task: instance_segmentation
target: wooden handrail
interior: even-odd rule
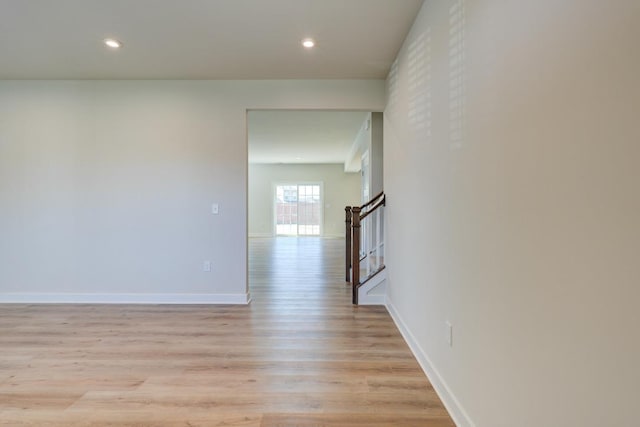
[[[367,210],[367,211],[360,215],[360,220],[362,220],[379,208],[381,206],[385,206],[386,204],[386,197],[387,196],[383,195],[382,199],[377,203],[372,208]]]
[[[381,192],[371,199],[366,203],[360,206],[360,209],[363,210],[377,201],[380,197],[384,195],[384,192]]]
[[[345,281],[350,283],[351,279],[351,243],[352,233],[351,229],[352,221],[352,206],[346,206],[345,209]]]

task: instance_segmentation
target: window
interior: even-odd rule
[[[322,208],[321,189],[321,184],[286,184],[282,185],[276,185],[275,198],[275,219],[276,235],[312,235],[319,236],[321,231],[320,229]]]

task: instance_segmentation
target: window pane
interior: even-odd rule
[[[277,185],[275,194],[276,212],[276,235],[320,235],[321,204],[320,185],[308,184],[301,184],[299,185]]]

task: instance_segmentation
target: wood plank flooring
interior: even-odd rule
[[[343,281],[343,241],[314,238],[251,239],[250,243],[250,285],[253,301],[249,306],[122,305],[0,305],[0,426],[252,426],[257,427],[318,426],[409,426],[446,427],[455,426],[384,308],[351,306],[350,291]]]

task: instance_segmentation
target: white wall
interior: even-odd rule
[[[247,165],[246,110],[255,108],[336,109],[381,110],[384,102],[384,81],[0,81],[0,301],[106,301],[241,302],[247,299],[246,261],[247,211]],[[202,272],[203,259],[213,261],[213,273]],[[220,215],[210,215],[212,202],[220,203]]]
[[[379,112],[368,113],[357,134],[351,146],[345,162],[345,171],[362,173],[362,158],[364,153],[368,151],[369,167],[369,188],[370,198],[383,191],[383,114]],[[362,190],[361,204],[370,200],[363,200],[364,194],[364,188]]]
[[[259,237],[270,236],[274,235],[274,208],[273,204],[275,184],[284,183],[321,182],[323,190],[323,201],[324,205],[322,231],[323,236],[332,237],[344,237],[345,229],[345,214],[344,207],[358,205],[360,198],[360,173],[345,173],[343,164],[249,164],[249,235]]]
[[[345,160],[344,169],[347,172],[360,172],[362,165],[362,154],[370,144],[371,136],[371,126],[369,125],[370,121],[371,113],[368,113],[351,145],[349,151]]]
[[[384,190],[384,170],[383,165],[384,161],[383,124],[383,114],[378,112],[374,112],[370,114],[371,126],[371,136],[369,146],[370,168],[370,197],[373,197]]]
[[[640,2],[633,0],[497,1],[426,1],[390,75],[385,120],[385,187],[387,194],[387,253],[390,308],[460,424],[482,427],[638,426],[637,404],[640,400],[640,309],[640,129],[639,122],[640,100]],[[454,39],[457,7],[464,7],[464,40]],[[445,340],[445,323],[448,319],[453,324],[453,348]],[[465,80],[454,80],[460,70]]]

